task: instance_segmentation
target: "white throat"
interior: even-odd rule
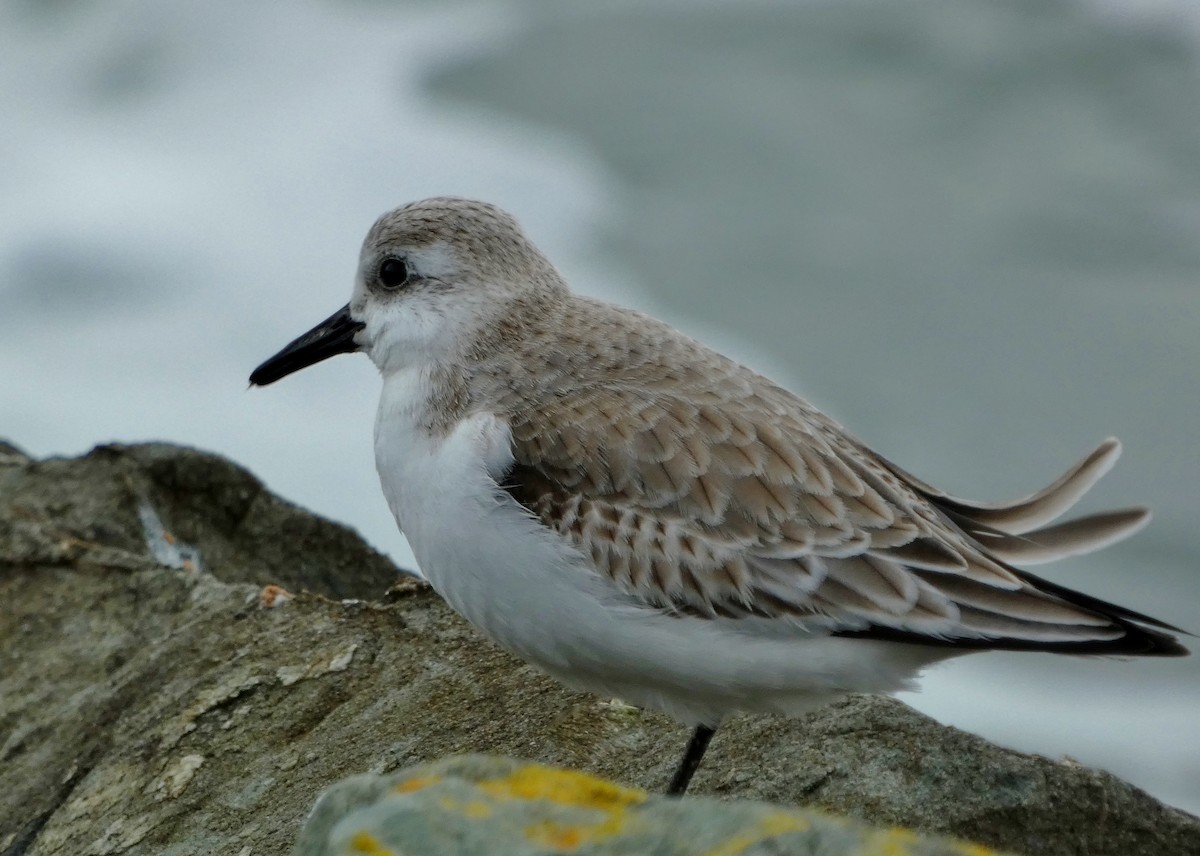
[[[475,414],[459,422],[446,431],[430,428],[445,422],[436,412],[445,395],[435,384],[435,376],[430,363],[421,363],[385,373],[376,419],[374,438],[377,468],[385,494],[401,528],[410,539],[419,534],[409,530],[416,521],[410,511],[428,503],[431,494],[442,495],[453,485],[459,486],[458,494],[468,484],[475,489],[496,490],[495,479],[501,477],[513,461],[507,425],[490,413]]]

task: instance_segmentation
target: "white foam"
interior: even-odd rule
[[[422,91],[422,81],[439,65],[497,45],[520,20],[519,7],[486,3],[414,8],[301,2],[279,10],[230,0],[168,9],[152,0],[130,0],[45,13],[0,9],[0,100],[5,118],[0,195],[0,287],[22,313],[0,320],[0,361],[11,367],[0,392],[3,432],[35,454],[75,453],[99,441],[162,438],[223,451],[253,469],[279,492],[320,512],[355,524],[377,545],[411,568],[411,556],[394,529],[375,480],[369,428],[378,386],[366,359],[340,359],[265,391],[245,394],[246,375],[255,364],[348,299],[359,241],[377,214],[413,198],[450,193],[488,198],[520,214],[545,248],[565,265],[584,268],[590,229],[606,209],[605,175],[588,154],[561,136],[436,103]],[[64,264],[82,280],[61,291],[54,276]],[[71,312],[82,296],[112,311]],[[104,264],[115,259],[120,271],[105,279]]]

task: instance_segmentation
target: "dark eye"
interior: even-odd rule
[[[409,272],[405,260],[398,258],[387,258],[381,264],[379,270],[379,281],[384,288],[391,289],[397,289],[406,284],[409,278]]]

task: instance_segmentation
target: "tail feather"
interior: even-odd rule
[[[902,564],[958,609],[958,625],[951,634],[937,635],[913,627],[875,626],[841,632],[837,635],[878,638],[960,648],[1035,650],[1079,654],[1150,656],[1181,656],[1189,653],[1171,633],[1190,634],[1160,620],[1050,582],[1018,568],[1092,552],[1129,536],[1149,523],[1149,510],[1134,508],[1102,512],[1055,524],[1115,463],[1122,449],[1116,438],[1109,438],[1047,487],[1018,501],[996,504],[980,503],[949,495],[884,460],[889,468],[932,504],[952,524],[973,540],[975,549],[958,554],[968,567],[958,566],[922,542],[877,551],[882,558]]]
[[[981,503],[953,496],[929,484],[888,462],[890,468],[938,507],[957,517],[978,525],[1011,535],[1019,535],[1039,528],[1053,521],[1074,506],[1085,493],[1114,466],[1122,451],[1119,440],[1110,437],[1051,484],[1037,492],[1021,499],[1005,503]]]
[[[962,529],[976,539],[987,552],[1005,563],[1023,565],[1041,564],[1096,551],[1130,536],[1145,526],[1151,518],[1149,510],[1144,508],[1132,508],[1099,513],[1031,531],[1022,535],[1012,535],[999,530],[983,527],[974,521],[955,514],[949,515]]]

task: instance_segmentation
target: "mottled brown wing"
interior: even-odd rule
[[[1111,465],[1114,449],[1103,447],[1046,490],[1011,506],[972,504],[937,491],[875,455],[807,403],[768,380],[643,316],[638,326],[614,322],[603,305],[590,303],[586,315],[603,327],[603,336],[586,329],[587,318],[570,319],[580,338],[526,355],[538,364],[537,385],[511,382],[501,408],[511,428],[515,465],[503,484],[515,499],[590,558],[597,572],[649,607],[708,618],[781,617],[838,632],[940,644],[1119,653],[1179,653],[1175,641],[1129,622],[1162,623],[1048,583],[1008,566],[984,545],[989,539],[1008,555],[1035,554],[1050,558],[1094,548],[1132,531],[1147,517],[1142,509],[1091,517],[1065,526],[1028,531],[1030,520],[1040,524],[1066,509]]]
[[[565,391],[510,419],[517,464],[505,483],[516,499],[591,558],[597,569],[649,604],[708,616],[777,615],[863,627],[878,619],[896,626],[941,625],[954,618],[948,599],[910,570],[911,566],[1007,589],[1020,588],[1020,580],[981,553],[948,545],[945,524],[932,507],[888,470],[862,454],[833,423],[790,394],[756,376],[715,372],[710,364],[701,393],[684,399],[673,386],[697,378],[672,378],[653,383],[596,386]]]

